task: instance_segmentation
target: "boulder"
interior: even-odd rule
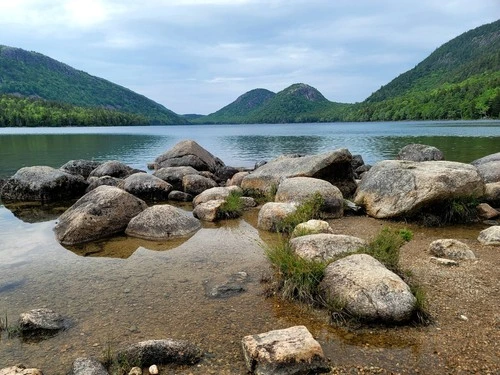
[[[100,177],[107,176],[119,178],[124,178],[130,175],[141,171],[130,167],[123,163],[119,161],[115,160],[111,160],[103,163],[93,170],[89,175],[89,177]]]
[[[485,245],[500,245],[500,227],[499,225],[495,225],[488,228],[480,232],[480,233],[478,237],[478,241]]]
[[[24,332],[46,330],[51,330],[56,331],[65,328],[65,321],[62,315],[49,309],[45,308],[38,309],[34,309],[20,315],[18,323],[20,330]]]
[[[485,183],[500,183],[500,152],[492,154],[476,160],[472,161],[471,164],[477,167],[480,174],[483,178]]]
[[[81,198],[71,207],[59,217],[59,221],[54,228],[57,240],[61,243],[67,245],[72,245],[91,241],[99,239],[124,231],[131,219],[148,207],[145,202],[119,188],[103,185],[86,194]]]
[[[393,160],[386,160],[378,163],[366,173],[360,183],[354,199],[355,203],[365,207],[366,211],[370,216],[378,218],[389,218],[413,214],[425,207],[441,201],[467,197],[481,197],[484,193],[484,184],[476,168],[467,164],[445,161],[433,161],[417,162]]]
[[[168,200],[168,196],[173,186],[158,177],[145,173],[135,173],[124,179],[118,186],[119,187],[141,199],[152,201],[164,201]]]
[[[100,162],[91,160],[84,160],[80,159],[78,160],[71,160],[64,164],[59,169],[64,172],[75,175],[81,175],[83,178],[87,179],[92,171],[99,166],[104,162]]]
[[[146,366],[166,364],[192,365],[200,361],[203,355],[203,351],[195,345],[187,341],[168,339],[150,340],[133,344],[118,352],[117,358],[122,361],[137,365],[142,367]]]
[[[433,146],[426,145],[420,144],[410,144],[403,147],[399,152],[396,159],[402,160],[413,161],[417,162],[428,161],[437,161],[444,160],[444,156],[442,151]]]
[[[433,255],[440,258],[445,258],[457,260],[476,259],[475,255],[471,249],[465,244],[455,239],[440,239],[432,242],[429,246],[429,252]]]
[[[225,203],[225,199],[218,199],[216,200],[211,200],[207,202],[201,203],[196,206],[193,211],[193,216],[203,221],[207,221],[211,222],[215,221],[219,219],[220,213],[219,215],[220,207]]]
[[[97,359],[93,358],[86,358],[82,357],[76,359],[73,363],[69,375],[108,375],[108,372],[103,365]]]
[[[291,375],[329,373],[330,369],[325,358],[321,345],[316,341],[305,326],[297,326],[284,329],[276,330],[254,335],[245,336],[242,340],[242,347],[247,368],[250,373],[261,375]]]
[[[183,191],[194,196],[199,194],[206,190],[217,186],[217,183],[211,179],[200,175],[195,175],[185,175],[183,178]]]
[[[230,179],[236,174],[239,173],[239,169],[229,166],[223,166],[217,170],[216,176],[218,180],[225,183]]]
[[[352,155],[351,165],[353,170],[355,170],[359,167],[364,165],[365,164],[363,158],[361,157],[363,156],[358,154],[356,155]]]
[[[476,207],[478,216],[483,219],[489,220],[497,217],[500,216],[500,212],[490,206],[489,204],[485,203],[481,203]]]
[[[22,365],[16,365],[14,366],[9,367],[1,369],[0,370],[0,375],[43,375],[42,371],[38,369],[34,368],[27,368]]]
[[[193,196],[192,195],[181,191],[175,190],[174,190],[170,192],[168,196],[168,200],[176,201],[181,202],[190,202],[193,200]]]
[[[201,223],[188,212],[176,207],[168,205],[155,205],[146,209],[130,220],[126,229],[125,233],[130,236],[151,240],[167,240],[173,237],[186,236],[200,229]]]
[[[491,154],[476,160],[472,161],[471,164],[476,166],[487,163],[495,161],[500,161],[500,152],[496,152],[498,153]]]
[[[242,193],[241,187],[233,186],[228,187],[215,187],[205,190],[194,198],[193,203],[195,207],[201,203],[205,203],[211,200],[220,200],[220,199],[224,200],[232,193],[230,192],[235,192]]]
[[[351,165],[352,156],[347,149],[340,149],[338,150],[317,155],[297,157],[295,156],[285,156],[279,157],[258,168],[243,179],[241,186],[244,190],[248,190],[266,194],[279,185],[283,179],[293,177],[311,177],[325,180],[338,187],[344,196],[350,196],[355,191],[356,186]]]
[[[240,171],[242,172],[238,172],[231,177],[231,179],[227,182],[227,186],[237,186],[241,187],[241,184],[244,177],[248,176],[250,172],[246,171]]]
[[[306,235],[312,234],[327,233],[334,233],[328,222],[321,220],[315,220],[313,219],[306,222],[297,225],[292,233],[292,237],[296,237]]]
[[[290,203],[294,203],[298,205],[314,197],[316,193],[320,194],[324,201],[324,203],[321,208],[321,217],[330,219],[342,217],[344,204],[342,194],[338,188],[327,181],[319,179],[307,177],[295,177],[284,179],[279,186],[275,198],[275,202]]]
[[[414,309],[416,300],[407,284],[398,276],[386,268],[377,259],[365,254],[354,254],[336,261],[327,266],[324,277],[320,284],[320,288],[325,294],[326,298],[331,298],[344,304],[347,311],[362,320],[373,321],[379,320],[393,322],[401,322],[410,318]]]
[[[486,183],[485,185],[485,189],[484,200],[492,205],[496,207],[500,207],[500,182],[496,182],[498,183]]]
[[[296,254],[305,259],[317,261],[329,261],[343,254],[355,252],[360,249],[367,246],[367,242],[361,238],[345,235],[332,234],[324,233],[312,234],[298,237],[290,240],[290,245],[292,249]]]
[[[87,183],[83,177],[71,174],[46,166],[35,166],[31,167],[25,167],[20,169],[11,177],[5,182],[0,192],[0,198],[4,201],[32,201],[51,202],[65,200],[70,200],[82,196],[87,188]]]
[[[86,190],[87,193],[93,190],[99,186],[105,185],[108,186],[118,186],[123,180],[119,178],[107,176],[102,176],[104,177],[89,177],[87,181],[89,182],[89,185]]]
[[[155,161],[157,168],[186,166],[190,166],[199,171],[209,171],[216,174],[219,169],[225,167],[224,163],[194,141],[192,140],[185,140],[176,144],[170,149],[155,159]]]
[[[153,175],[167,182],[172,185],[175,190],[182,190],[183,188],[182,180],[184,176],[193,174],[195,175],[200,173],[193,168],[188,166],[182,166],[180,167],[168,167],[159,169],[154,172]]]
[[[295,212],[298,207],[294,204],[290,203],[286,203],[268,202],[263,205],[260,210],[258,216],[258,223],[257,225],[259,229],[270,231],[276,231],[280,222],[287,216]]]

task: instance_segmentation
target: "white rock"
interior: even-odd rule
[[[478,241],[485,245],[500,245],[500,226],[496,225],[481,231],[478,237]]]
[[[154,375],[160,374],[159,373],[159,371],[157,365],[151,365],[149,368],[149,374]]]
[[[476,259],[475,255],[469,247],[465,244],[455,239],[440,239],[432,242],[429,246],[429,250],[431,254],[437,257],[442,258],[446,258],[459,260],[468,259]]]

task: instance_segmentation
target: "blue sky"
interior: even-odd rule
[[[264,88],[277,92],[294,83],[303,82],[318,88],[330,101],[347,102],[362,101],[381,86],[414,66],[442,44],[468,30],[500,18],[500,0],[267,0],[0,0],[1,44],[39,52],[79,69],[129,88],[158,102],[178,113],[211,113],[232,102],[240,95],[254,88]]]

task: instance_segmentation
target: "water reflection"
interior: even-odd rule
[[[75,202],[60,202],[52,204],[43,204],[39,202],[18,202],[12,203],[4,202],[4,207],[12,213],[17,218],[26,223],[35,223],[49,221],[56,219]]]

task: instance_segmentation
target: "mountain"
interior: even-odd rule
[[[0,94],[7,94],[64,103],[83,108],[98,108],[132,114],[146,120],[150,123],[165,124],[180,124],[187,123],[187,121],[161,105],[147,98],[128,89],[105,80],[75,69],[65,64],[39,53],[26,51],[22,49],[0,45]]]

